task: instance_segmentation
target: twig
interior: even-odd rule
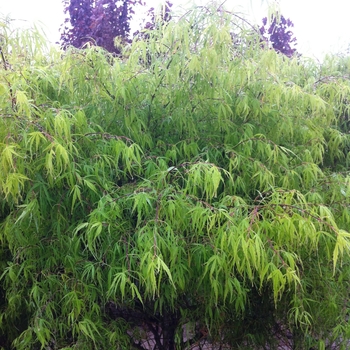
[[[1,45],[0,47],[0,52],[4,67],[5,70],[8,70],[8,66],[7,68],[8,63],[5,58],[4,55],[3,50]]]

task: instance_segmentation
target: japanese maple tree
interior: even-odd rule
[[[287,19],[282,15],[279,17],[274,14],[269,24],[267,17],[262,19],[263,25],[260,29],[260,33],[266,42],[270,43],[272,47],[275,51],[279,52],[289,57],[291,57],[297,52],[295,47],[297,39],[293,36],[293,32],[289,29],[295,26],[289,18]]]
[[[350,336],[349,311],[350,249],[350,139],[345,119],[350,99],[349,58],[330,57],[320,64],[311,60],[289,59],[261,45],[259,37],[244,20],[213,7],[199,7],[190,10],[180,18],[161,24],[128,45],[127,57],[116,56],[97,46],[65,51],[45,48],[45,41],[37,33],[17,32],[7,25],[2,26],[3,42],[0,51],[0,349],[104,350],[119,349],[157,350],[240,349],[347,349]],[[237,41],[232,40],[232,29],[237,29]]]
[[[119,48],[114,45],[114,39],[118,37],[125,41],[129,41],[130,27],[130,22],[134,13],[134,7],[138,4],[143,5],[142,0],[124,0],[120,1],[110,0],[64,0],[64,10],[67,15],[65,22],[61,29],[61,41],[63,48],[71,45],[78,48],[83,47],[87,42],[104,48],[111,53],[119,53]]]

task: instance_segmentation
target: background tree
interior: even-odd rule
[[[68,16],[65,20],[64,26],[62,26],[61,43],[64,48],[70,45],[81,49],[85,44],[89,42],[104,48],[111,53],[120,53],[120,47],[115,45],[115,38],[119,38],[123,42],[130,42],[130,26],[133,15],[135,14],[134,9],[135,5],[146,5],[142,0],[125,0],[121,1],[109,0],[88,0],[84,1],[74,0],[64,0],[64,11]],[[273,16],[267,29],[268,22],[267,17],[263,18],[263,25],[259,30],[264,40],[271,45],[273,49],[284,54],[289,57],[296,53],[296,39],[290,29],[294,25],[290,19],[286,19],[282,16]],[[162,10],[157,16],[153,7],[149,9],[145,16],[149,20],[143,25],[143,29],[154,29],[156,24],[158,15],[166,22],[171,20],[170,10],[172,6],[171,1],[166,1]],[[135,35],[140,33],[138,30]]]
[[[287,58],[261,46],[239,18],[214,8],[201,7],[190,11],[180,19],[155,28],[144,38],[133,42],[123,60],[97,47],[81,50],[47,51],[37,35],[20,34],[4,27],[5,43],[0,74],[0,337],[3,349],[43,349],[194,349],[201,346],[250,349],[264,347],[298,349],[346,347],[350,332],[348,320],[350,224],[349,134],[342,132],[339,119],[350,94],[350,85],[344,71],[339,75],[339,67],[350,67],[347,59],[334,58],[322,64]],[[241,46],[233,43],[231,33],[241,28]]]
[[[292,57],[296,53],[296,49],[295,47],[296,43],[296,39],[293,35],[293,32],[289,29],[295,26],[290,19],[285,19],[283,15],[278,16],[278,14],[272,16],[271,20],[268,27],[268,21],[267,17],[263,18],[263,25],[260,29],[260,32],[266,42],[271,45],[274,50],[283,54],[288,57]]]
[[[122,41],[129,41],[130,29],[130,22],[134,13],[134,6],[143,4],[141,0],[124,0],[120,1],[110,0],[64,0],[64,11],[68,16],[65,21],[65,25],[62,29],[61,40],[63,47],[70,45],[79,48],[83,47],[86,43],[90,42],[103,48],[112,53],[119,53],[119,49],[113,44],[116,37],[122,39]]]

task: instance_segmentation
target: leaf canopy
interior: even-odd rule
[[[228,347],[279,346],[282,340],[299,349],[338,342],[345,346],[350,331],[347,320],[350,234],[349,119],[348,114],[350,62],[348,58],[328,57],[322,65],[300,57],[288,58],[260,46],[257,36],[235,15],[203,7],[190,11],[177,21],[168,22],[126,47],[122,59],[114,57],[98,47],[60,51],[45,48],[35,33],[19,33],[6,29],[1,49],[4,58],[0,76],[0,295],[0,324],[1,346],[16,349],[110,349],[114,348],[163,349],[188,349],[206,344],[223,344]],[[234,32],[241,40],[231,40]]]

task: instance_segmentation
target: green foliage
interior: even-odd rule
[[[167,23],[125,49],[124,59],[116,58],[97,47],[62,52],[45,48],[36,34],[4,32],[0,80],[0,347],[19,349],[146,349],[147,338],[151,349],[186,349],[207,343],[237,347],[279,346],[288,341],[291,348],[324,347],[334,343],[344,347],[350,336],[347,315],[349,294],[350,202],[348,105],[350,88],[348,76],[350,61],[345,58],[329,58],[321,65],[299,58],[288,59],[271,50],[261,48],[255,34],[235,17],[219,11],[200,8],[189,12],[178,20]]]

